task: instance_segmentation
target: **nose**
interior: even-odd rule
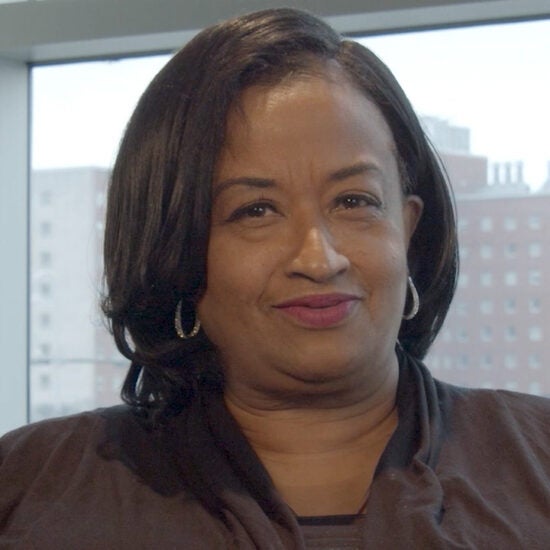
[[[294,277],[303,277],[315,282],[326,282],[343,273],[349,268],[350,263],[348,258],[337,250],[334,244],[334,240],[328,229],[321,226],[312,226],[298,231],[296,248],[289,263],[288,270],[288,275]]]

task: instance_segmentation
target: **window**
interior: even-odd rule
[[[508,271],[510,272],[505,273],[504,280],[506,285],[509,286],[513,286],[517,285],[518,280],[517,273],[513,271]]]
[[[480,246],[480,257],[483,259],[488,259],[492,258],[493,254],[493,250],[491,245],[485,244]]]
[[[483,217],[480,222],[480,228],[482,232],[488,232],[492,231],[493,227],[493,220],[489,217]]]
[[[480,310],[482,314],[487,315],[493,313],[493,303],[492,301],[487,299],[483,299],[480,303]]]
[[[505,330],[505,339],[508,341],[515,341],[517,337],[517,335],[515,326],[507,326]]]
[[[41,252],[39,258],[39,262],[41,267],[50,267],[51,263],[51,253],[49,252]]]
[[[542,341],[543,337],[543,332],[541,327],[539,326],[530,326],[529,329],[528,333],[529,339],[533,342],[538,342]]]
[[[481,357],[480,364],[481,369],[485,370],[489,370],[492,368],[493,364],[492,358],[490,354],[486,354]]]
[[[516,311],[516,302],[514,298],[509,298],[505,300],[505,309],[506,313],[511,314],[515,313]]]
[[[513,259],[516,258],[517,252],[517,244],[515,243],[510,243],[506,245],[505,250],[505,257],[509,259]]]
[[[39,283],[39,291],[42,298],[45,298],[51,295],[51,286],[49,282],[45,282],[43,281]]]
[[[517,359],[515,355],[513,354],[506,354],[504,358],[504,363],[506,368],[511,370],[516,368],[517,366]]]
[[[40,232],[42,236],[49,236],[51,233],[51,224],[49,221],[45,221],[40,224]]]
[[[31,267],[33,294],[47,300],[55,315],[46,312],[31,316],[31,375],[35,367],[55,381],[56,393],[37,393],[31,390],[31,420],[39,420],[45,415],[67,414],[82,409],[119,402],[120,386],[104,382],[113,379],[120,380],[120,365],[128,363],[118,353],[100,318],[96,289],[100,287],[99,279],[102,269],[100,253],[103,238],[105,198],[110,166],[123,129],[143,88],[167,60],[168,55],[147,58],[38,67],[33,69],[34,95],[34,163],[31,178],[31,255],[37,259]],[[70,112],[66,107],[67,97],[71,100]],[[44,280],[45,269],[49,280]],[[33,302],[30,309],[39,305]]]
[[[533,269],[535,270],[530,270],[528,274],[528,281],[529,285],[534,286],[540,286],[541,284],[541,279],[542,279],[540,270],[539,270]]]
[[[42,328],[46,328],[50,326],[51,318],[49,313],[42,313],[40,316],[40,325]]]
[[[434,129],[436,146],[442,154],[471,154],[484,156],[490,160],[524,158],[529,152],[528,137],[543,142],[543,137],[537,136],[537,127],[523,127],[526,121],[541,120],[547,101],[535,99],[540,87],[540,60],[534,77],[524,74],[525,60],[515,67],[506,47],[510,44],[521,60],[536,58],[523,50],[544,22],[536,22],[364,38],[364,40],[387,62],[403,85],[421,116],[433,115],[449,122],[446,130],[444,125]],[[142,88],[168,57],[83,64],[35,67],[32,71],[34,112],[33,147],[34,168],[33,189],[37,194],[37,204],[55,211],[61,196],[49,189],[36,187],[36,172],[63,166],[81,179],[81,189],[89,187],[82,172],[85,167],[92,166],[106,176],[121,132],[131,109]],[[503,109],[492,98],[499,97],[506,104],[505,90],[517,102],[522,90],[529,90],[530,98],[524,109],[537,105],[537,117],[522,111],[521,120],[510,120],[511,134],[522,136],[520,140],[510,139],[510,132],[496,140],[489,130],[499,126]],[[42,252],[49,255],[47,261],[33,241],[33,269],[41,267],[61,274],[68,263],[60,257],[63,250],[74,251],[75,247],[56,246]],[[92,365],[83,376],[96,373],[94,342],[95,328],[89,319],[97,319],[93,297],[81,303],[90,333],[83,348]],[[488,201],[487,214],[482,216],[481,225],[486,233],[497,234],[503,218],[492,213]],[[499,81],[501,75],[493,70],[498,64],[482,57],[490,51],[507,62],[505,86]],[[535,188],[544,182],[539,169],[526,164],[524,174],[527,182]],[[83,109],[76,102],[72,111],[80,117],[63,117],[67,112],[67,98],[77,101],[79,93],[89,88],[91,96],[82,99]],[[51,278],[47,294],[52,299],[63,299],[62,282]],[[87,270],[82,279],[93,289],[97,265],[83,263]],[[464,245],[461,257],[473,262],[478,243],[470,242]],[[469,277],[477,284],[478,271],[461,275],[459,291],[467,290]],[[95,103],[111,110],[95,120],[88,107]],[[34,325],[30,330],[34,349],[41,349],[39,327]],[[480,217],[472,215],[468,234],[479,235]],[[479,302],[465,297],[463,311],[478,312]],[[97,195],[91,194],[84,199],[100,208],[103,198],[101,190]],[[87,243],[101,233],[101,221],[92,219],[93,236],[83,241]],[[48,241],[61,234],[72,237],[55,222]],[[444,65],[453,69],[447,78],[438,70],[441,55],[446,59]],[[500,256],[503,243],[492,243],[490,255]],[[452,132],[453,128],[468,128],[471,135],[470,143],[464,139],[465,132]],[[115,72],[120,75],[122,84],[102,84],[103,80],[116,78]],[[542,219],[538,213],[538,221],[529,220],[530,229],[541,229]],[[101,127],[100,142],[89,142],[97,126]],[[493,82],[497,82],[499,95],[493,95],[489,86]],[[108,90],[108,97],[98,94],[96,84]],[[541,49],[540,40],[547,40],[547,26],[536,44]],[[495,270],[493,284],[500,283],[502,275]],[[477,385],[487,382],[493,376],[471,381]],[[43,344],[58,351],[60,342]],[[424,62],[412,64],[404,53]],[[521,39],[515,32],[520,29],[528,29]],[[51,133],[52,127],[59,127],[59,136]],[[460,174],[454,171],[451,175],[459,183]],[[73,158],[62,158],[58,151],[63,151]],[[57,315],[51,318],[51,328],[57,323]],[[502,296],[492,296],[497,305]],[[449,49],[454,43],[461,45],[455,50]],[[458,357],[449,351],[444,357]],[[516,258],[515,247],[509,257]],[[473,74],[477,86],[471,86]],[[33,279],[33,284],[40,285],[39,279]],[[135,71],[125,68],[135,64]],[[31,356],[32,369],[37,365]],[[491,48],[475,46],[493,44]],[[92,155],[84,159],[84,151]],[[45,96],[52,103],[47,107]],[[82,237],[85,230],[76,231]],[[454,326],[449,334],[456,334]],[[57,372],[64,370],[56,365]],[[34,285],[33,295],[38,294]],[[114,354],[123,364],[124,360]]]
[[[533,314],[537,314],[540,313],[541,309],[541,301],[540,299],[535,297],[536,298],[530,298],[529,301],[528,306],[529,312]]]
[[[517,221],[515,218],[511,217],[506,217],[504,221],[504,227],[506,231],[513,231],[517,229]]]
[[[539,242],[532,242],[534,243],[530,243],[528,249],[528,253],[531,258],[540,258],[542,254],[542,244]]]
[[[540,216],[536,214],[534,214],[528,217],[528,227],[533,230],[540,230],[542,225]]]
[[[528,355],[528,366],[532,369],[536,370],[540,368],[541,364],[540,356],[536,353],[532,353]]]
[[[468,274],[464,273],[460,273],[459,275],[458,282],[458,287],[463,288],[467,287],[469,278]]]
[[[483,342],[490,342],[492,339],[492,328],[489,326],[483,326],[481,330],[480,337]]]
[[[492,286],[493,279],[492,274],[493,273],[487,272],[482,272],[480,276],[480,281],[482,286],[488,287]]]

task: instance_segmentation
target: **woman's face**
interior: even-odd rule
[[[228,391],[278,395],[333,391],[380,376],[395,363],[394,347],[403,312],[406,289],[408,243],[423,208],[419,198],[402,196],[394,142],[389,128],[376,106],[346,80],[340,70],[332,69],[324,76],[302,77],[270,87],[253,86],[244,91],[237,106],[230,112],[227,123],[227,141],[219,159],[213,189],[213,206],[207,268],[207,287],[197,309],[204,330],[221,354]]]

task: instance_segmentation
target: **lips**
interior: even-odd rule
[[[339,325],[350,315],[358,302],[360,298],[355,295],[340,293],[332,293],[330,294],[324,294],[303,296],[286,301],[276,305],[275,308],[302,325],[313,328],[328,328]]]

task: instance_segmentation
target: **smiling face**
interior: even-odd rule
[[[252,86],[242,93],[238,106],[230,112],[227,123],[227,140],[219,159],[213,189],[213,204],[207,268],[207,287],[197,309],[205,332],[219,350],[226,378],[226,391],[239,394],[271,396],[316,395],[354,388],[368,391],[397,368],[394,348],[403,312],[407,272],[406,255],[408,243],[421,212],[421,199],[403,196],[392,135],[378,108],[350,83],[338,68],[331,68],[322,76],[305,76],[270,87]]]

